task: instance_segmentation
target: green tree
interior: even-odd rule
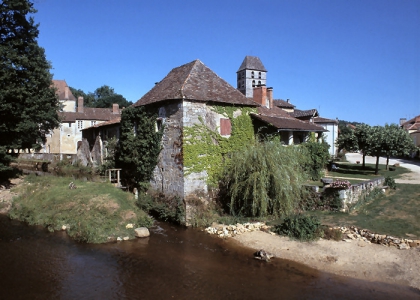
[[[307,154],[308,159],[306,165],[305,163],[305,168],[312,180],[318,180],[320,179],[325,168],[327,164],[330,159],[330,155],[328,150],[329,146],[325,141],[320,142],[322,143],[310,140],[305,143],[301,144],[301,145],[305,150]]]
[[[344,149],[350,152],[357,151],[358,149],[357,139],[354,133],[354,130],[349,129],[346,127],[344,127],[348,129],[342,133],[341,131],[336,141],[336,144],[338,148],[338,152]]]
[[[357,125],[354,131],[354,136],[356,137],[358,150],[362,152],[363,159],[362,160],[362,168],[365,168],[365,158],[369,153],[370,143],[370,139],[372,132],[372,127],[366,124],[359,124],[361,125]]]
[[[227,199],[231,214],[245,216],[262,216],[273,215],[278,217],[289,214],[295,209],[301,198],[302,194],[302,185],[307,179],[307,175],[303,168],[307,161],[307,156],[302,147],[295,146],[287,147],[282,146],[279,140],[275,139],[271,141],[251,143],[243,146],[243,148],[231,154],[231,159],[228,165],[225,166],[221,190],[226,192]]]
[[[117,166],[122,168],[122,178],[124,183],[131,187],[136,187],[145,188],[150,180],[153,171],[157,163],[158,156],[161,149],[161,143],[162,131],[156,131],[156,119],[157,115],[149,112],[142,107],[129,107],[123,110],[121,118],[121,128],[119,144],[116,154],[116,162]]]
[[[0,169],[6,169],[10,159],[8,152],[13,149],[40,148],[40,143],[44,142],[48,133],[59,125],[59,120],[57,112],[59,108],[59,103],[52,85],[52,76],[50,72],[51,66],[46,59],[44,49],[37,44],[38,33],[38,26],[30,15],[36,12],[31,2],[27,0],[3,0],[0,4],[0,107]]]
[[[76,98],[80,96],[84,97],[84,105],[88,107],[107,108],[111,108],[113,104],[117,104],[121,107],[127,107],[133,104],[131,101],[129,101],[121,95],[116,93],[113,88],[107,85],[103,85],[95,90],[92,94],[91,92],[86,93],[81,90],[70,87],[73,94]]]

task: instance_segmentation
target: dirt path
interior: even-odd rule
[[[415,288],[420,289],[420,248],[412,248],[408,250],[399,250],[393,247],[388,247],[376,244],[369,244],[363,241],[339,242],[322,239],[311,243],[293,241],[288,238],[259,231],[254,231],[239,235],[232,238],[243,246],[256,250],[263,249],[274,254],[277,257],[294,261],[299,262],[319,270],[341,275],[364,280],[385,282],[394,284],[407,285]]]
[[[411,170],[411,173],[402,174],[400,178],[395,179],[396,184],[397,183],[416,184],[420,184],[420,163],[413,161],[406,160],[402,159],[389,159],[389,165],[393,165],[399,163],[401,167],[404,167]],[[357,153],[346,153],[346,159],[351,163],[356,163],[357,160],[361,162],[363,158],[361,154]],[[365,158],[365,162],[371,164],[376,164],[376,157],[366,156]],[[386,164],[386,158],[380,157],[379,162],[381,164]]]

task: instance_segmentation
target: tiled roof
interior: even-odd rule
[[[65,98],[65,88],[68,87],[68,86],[65,80],[52,80],[54,86],[57,90],[56,89],[56,93],[59,98],[59,100],[76,100],[75,96],[74,96],[69,88],[68,92],[68,99]]]
[[[118,117],[109,121],[104,122],[97,124],[93,126],[88,127],[81,130],[85,130],[89,129],[102,127],[112,125],[117,124],[121,122],[121,118],[119,115]]]
[[[167,100],[187,99],[199,101],[227,103],[231,104],[253,106],[258,106],[258,104],[247,98],[238,90],[221,78],[199,60],[196,60],[176,68],[172,69],[165,78],[156,84],[153,88],[134,104],[134,106],[140,106]]]
[[[251,56],[246,56],[243,61],[237,72],[238,72],[245,69],[249,69],[254,70],[267,72],[267,71],[263,65],[259,57]]]
[[[420,129],[420,115],[417,116],[403,123],[402,126],[404,129],[411,130]]]
[[[316,117],[313,119],[314,123],[331,123],[338,124],[338,120],[334,119],[330,119],[321,117]]]
[[[318,114],[318,113],[316,109],[305,110],[301,110],[295,109],[294,111],[289,113],[290,115],[291,116],[296,118],[305,117],[311,117],[315,115],[316,117]]]
[[[60,112],[60,115],[62,122],[74,122],[77,120],[91,120],[108,121],[114,119],[121,114],[114,114],[112,108],[96,108],[84,107],[84,112]]]
[[[258,107],[258,114],[251,114],[251,116],[260,120],[275,127],[280,131],[286,131],[293,130],[302,131],[319,132],[323,132],[327,131],[322,126],[311,123],[305,122],[290,116],[288,113],[277,107],[270,109],[263,107]]]
[[[288,102],[284,100],[280,99],[274,99],[273,102],[275,106],[283,108],[295,108],[295,106]]]
[[[266,116],[253,114],[251,116],[260,120],[275,127],[280,131],[288,131],[293,130],[298,131],[321,132],[327,131],[321,126],[306,122],[293,118],[283,118]]]

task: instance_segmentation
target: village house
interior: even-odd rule
[[[174,69],[139,100],[133,106],[143,106],[147,109],[158,114],[157,127],[164,125],[164,129],[162,141],[162,149],[159,155],[158,163],[153,173],[151,184],[152,189],[169,197],[177,196],[184,199],[200,195],[207,197],[209,192],[207,181],[209,175],[206,170],[192,172],[190,168],[184,164],[185,148],[192,137],[186,134],[186,129],[203,125],[219,134],[222,138],[230,138],[233,129],[232,122],[246,111],[252,116],[255,133],[271,133],[278,134],[286,145],[297,144],[305,141],[311,131],[319,136],[326,130],[321,126],[296,119],[292,117],[285,111],[275,106],[273,101],[273,89],[265,87],[266,77],[266,70],[256,59],[247,57],[237,73],[238,89],[233,87],[198,60],[193,61]],[[224,107],[230,107],[233,112],[230,118],[223,112]]]
[[[417,116],[407,121],[405,118],[400,119],[400,126],[406,130],[409,133],[413,140],[415,146],[420,148],[420,115]],[[417,151],[419,152],[413,154],[414,156],[416,155],[420,157],[420,151]]]
[[[53,84],[56,89],[56,93],[60,101],[61,107],[59,114],[61,121],[60,127],[55,129],[47,136],[47,140],[40,153],[59,155],[60,161],[65,156],[74,159],[82,140],[82,129],[104,122],[119,118],[121,113],[118,104],[114,104],[112,108],[98,108],[84,107],[84,101],[83,97],[79,97],[77,100],[69,88],[65,80],[53,80]]]

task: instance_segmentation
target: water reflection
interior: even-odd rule
[[[419,291],[404,287],[353,280],[324,273],[284,260],[276,259],[270,264],[252,259],[252,251],[238,247],[231,243],[193,230],[188,230],[161,223],[153,229],[150,238],[103,245],[90,245],[74,243],[63,232],[51,234],[40,228],[27,226],[1,217],[0,222],[0,299],[203,299],[324,299],[328,298],[353,299],[370,299],[395,297],[408,299],[420,297]]]

